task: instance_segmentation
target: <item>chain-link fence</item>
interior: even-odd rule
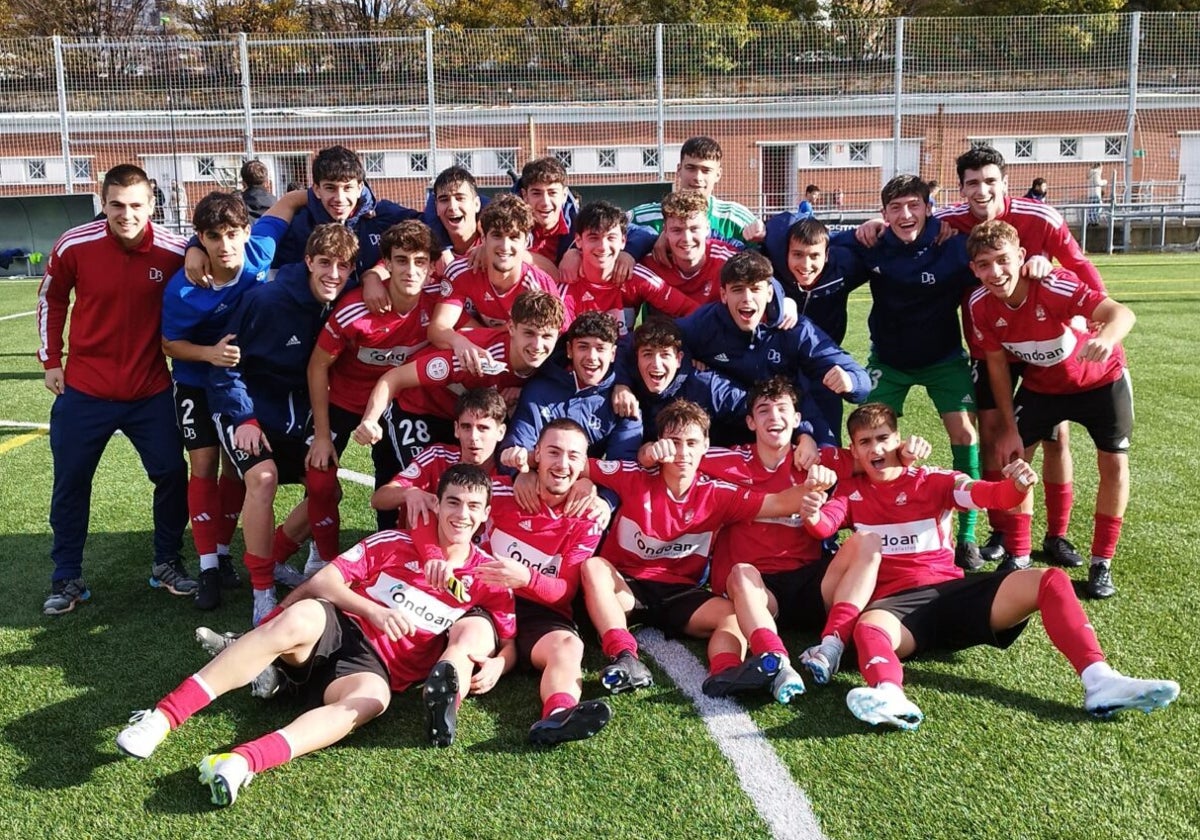
[[[1008,159],[1010,190],[1022,195],[1036,177],[1048,180],[1050,198],[1079,223],[1100,218],[1093,205],[1157,230],[1158,220],[1200,214],[1200,14],[1146,13],[1026,18],[921,18],[721,26],[673,25],[601,28],[412,31],[370,37],[311,34],[290,37],[234,35],[210,42],[173,37],[117,40],[29,39],[0,42],[0,195],[94,191],[105,170],[123,160],[142,164],[168,196],[168,221],[186,224],[187,208],[210,189],[234,186],[242,160],[259,157],[267,166],[276,190],[307,183],[312,152],[335,142],[358,150],[377,194],[418,206],[433,175],[450,164],[466,165],[485,186],[503,187],[528,159],[551,154],[564,161],[576,191],[643,200],[671,180],[683,140],[700,133],[717,138],[724,148],[723,179],[716,192],[767,214],[795,205],[811,184],[818,213],[848,220],[877,208],[879,186],[897,172],[916,172],[943,185],[940,202],[957,198],[956,156],[975,142],[995,145]]]

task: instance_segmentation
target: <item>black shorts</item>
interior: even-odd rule
[[[1081,424],[1088,432],[1098,450],[1111,453],[1125,453],[1130,449],[1134,415],[1132,391],[1127,369],[1118,380],[1091,390],[1070,394],[1054,395],[1031,392],[1022,386],[1013,399],[1019,433],[1025,446],[1029,447],[1041,440],[1051,439],[1054,427],[1065,420]]]
[[[454,421],[436,416],[412,414],[402,411],[394,402],[380,419],[384,437],[372,448],[372,454],[377,488],[389,482],[394,476],[412,463],[416,455],[433,443],[457,445]]]
[[[391,684],[387,669],[356,623],[347,615],[328,602],[322,601],[326,619],[325,627],[308,660],[300,665],[292,665],[280,660],[275,660],[288,681],[288,691],[301,697],[311,706],[323,705],[323,696],[326,688],[336,679],[358,673],[372,673]]]
[[[622,575],[635,598],[635,606],[628,616],[629,624],[646,624],[661,629],[668,638],[683,636],[685,629],[695,612],[710,600],[720,597],[696,585],[639,580]]]
[[[173,388],[173,393],[177,423],[183,440],[185,450],[192,451],[220,445],[217,426],[209,409],[206,392],[203,388],[176,382]]]
[[[532,668],[531,657],[532,650],[541,639],[549,633],[562,630],[580,636],[577,625],[571,620],[549,607],[518,597],[516,603],[517,636],[516,640],[519,662],[523,667]]]
[[[832,560],[831,556],[814,561],[792,571],[762,575],[764,583],[775,597],[778,604],[777,624],[781,629],[822,630],[827,614],[821,590],[822,580]]]
[[[340,457],[345,450],[353,432],[362,420],[360,415],[333,404],[329,404],[328,410],[331,434],[336,453]]]
[[[907,590],[871,603],[862,611],[882,610],[894,615],[912,635],[916,644],[915,653],[934,650],[956,651],[979,645],[988,645],[1003,649],[1011,645],[1026,627],[1027,620],[1001,631],[993,631],[990,625],[991,608],[1000,585],[1012,570],[970,575],[964,578]]]
[[[970,358],[970,372],[975,391],[976,411],[995,410],[997,406],[991,384],[986,360],[982,359]],[[1011,381],[1016,385],[1025,367],[1025,362],[1010,362],[1009,367]]]
[[[303,484],[306,469],[305,462],[309,447],[308,440],[293,437],[268,428],[262,428],[271,450],[262,449],[257,456],[237,448],[234,443],[235,425],[222,414],[217,420],[221,444],[239,475],[244,481],[246,470],[259,463],[273,461],[276,466],[279,484]]]

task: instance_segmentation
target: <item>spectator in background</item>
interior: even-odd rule
[[[1088,197],[1089,203],[1096,206],[1089,210],[1088,221],[1093,224],[1099,221],[1100,211],[1098,206],[1103,204],[1103,188],[1109,184],[1103,176],[1101,164],[1097,163],[1090,167],[1088,174]]]
[[[845,194],[843,189],[840,186],[835,189],[833,196],[833,204],[835,208],[840,211],[844,206],[845,202]]]
[[[929,199],[928,203],[931,211],[936,209],[937,203],[937,199],[940,194],[941,187],[939,182],[934,178],[927,182],[929,190]]]
[[[1038,201],[1043,203],[1047,200],[1048,184],[1045,178],[1038,177],[1033,180],[1030,190],[1025,194],[1025,198]]]
[[[189,222],[189,206],[186,188],[178,180],[172,180],[167,220],[178,231],[181,226]]]
[[[245,202],[251,219],[258,219],[277,201],[276,196],[268,190],[269,175],[266,165],[257,159],[245,161],[240,170],[240,178],[244,188],[237,193]]]
[[[155,203],[151,221],[160,223],[164,222],[165,218],[166,198],[164,193],[156,179],[151,179],[150,184],[152,193]]]
[[[814,214],[820,203],[821,197],[821,192],[818,186],[814,184],[810,184],[806,186],[804,198],[801,201],[798,208],[799,214],[806,214],[810,215]]]

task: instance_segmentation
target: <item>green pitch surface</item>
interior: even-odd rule
[[[5,595],[0,606],[0,831],[12,837],[272,837],[276,836],[553,838],[608,836],[680,838],[770,837],[772,833],[686,695],[655,662],[656,687],[613,699],[614,721],[595,739],[548,751],[528,748],[525,733],[539,711],[534,677],[511,674],[490,694],[464,703],[457,742],[446,751],[424,747],[422,709],[415,691],[396,697],[387,714],[341,744],[259,776],[227,811],[212,808],[193,768],[201,757],[279,727],[299,711],[287,702],[262,702],[235,691],[189,721],[145,763],[119,756],[112,741],[132,710],[148,707],[206,660],[191,638],[196,624],[245,630],[250,616],[249,591],[239,591],[214,613],[200,614],[188,601],[148,588],[150,488],[127,441],[115,438],[98,470],[85,569],[93,600],[67,616],[46,618],[39,609],[48,589],[50,454],[44,433],[0,425],[0,574]],[[764,698],[742,703],[795,786],[805,790],[825,836],[832,838],[1200,838],[1197,687],[1200,683],[1195,546],[1200,543],[1196,407],[1200,382],[1192,350],[1200,301],[1200,257],[1138,255],[1096,259],[1114,297],[1132,306],[1140,319],[1128,341],[1137,407],[1132,496],[1115,570],[1118,597],[1085,606],[1115,667],[1131,675],[1176,678],[1184,693],[1169,710],[1096,723],[1082,712],[1079,680],[1049,644],[1036,617],[1010,651],[983,649],[908,664],[908,694],[927,715],[918,732],[873,731],[848,714],[843,695],[862,681],[852,669],[783,708]],[[50,404],[35,358],[34,282],[0,281],[0,422],[46,423]],[[1069,536],[1086,553],[1095,487],[1094,449],[1081,431],[1074,436],[1077,505]],[[949,464],[944,435],[924,394],[913,394],[903,426],[935,442],[934,463]],[[370,529],[366,488],[345,484],[343,545]],[[848,349],[864,358],[867,297],[854,297]],[[586,697],[600,696],[595,677],[601,655],[588,651]],[[355,448],[344,465],[369,473],[369,456]],[[808,638],[784,637],[797,652]]]

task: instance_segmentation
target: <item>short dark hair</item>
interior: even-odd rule
[[[318,184],[328,181],[338,182],[356,180],[361,183],[365,181],[365,171],[361,161],[355,152],[343,146],[335,145],[319,151],[312,161],[313,184]]]
[[[680,158],[691,157],[701,160],[713,160],[720,162],[723,158],[723,151],[719,143],[713,138],[706,136],[695,136],[686,140],[683,144],[680,151]]]
[[[773,268],[769,260],[758,251],[741,251],[733,256],[725,263],[720,272],[720,283],[723,288],[735,283],[755,284],[773,278]]]
[[[861,405],[850,414],[846,422],[848,434],[852,441],[855,432],[862,429],[870,429],[883,426],[892,431],[898,431],[897,417],[894,409],[883,403],[874,402]]]
[[[260,160],[255,159],[244,162],[240,170],[240,179],[246,187],[256,187],[264,185],[268,181],[269,174],[266,165]]]
[[[507,415],[507,406],[503,398],[494,386],[469,389],[460,395],[456,403],[454,415],[456,421],[469,412],[474,413],[493,420],[499,425],[505,422]]]
[[[394,250],[410,253],[422,252],[428,254],[431,260],[436,259],[439,252],[436,248],[431,230],[427,225],[420,221],[413,219],[397,223],[385,230],[380,239],[379,248],[382,259],[389,260]]]
[[[814,184],[808,184],[805,189],[806,195],[816,192],[817,193],[821,192],[820,188]]]
[[[490,478],[484,470],[478,466],[469,464],[458,463],[448,468],[442,475],[437,486],[437,497],[439,501],[443,499],[447,488],[451,485],[461,487],[467,490],[485,490],[486,503],[490,504],[492,496],[492,483]]]
[[[807,245],[827,244],[829,240],[829,231],[822,221],[814,217],[807,216],[790,225],[787,233],[788,243],[797,242]]]
[[[706,439],[710,433],[711,419],[707,411],[695,402],[683,399],[674,399],[660,410],[656,416],[655,422],[660,436],[671,431],[679,430],[691,424],[697,425],[702,431]]]
[[[464,167],[456,165],[442,170],[437,176],[432,185],[432,190],[435,198],[440,190],[462,184],[468,185],[474,194],[478,196],[478,190],[476,180],[472,173]]]
[[[109,187],[129,187],[140,183],[144,184],[150,189],[150,181],[145,171],[141,168],[133,164],[120,164],[107,171],[102,184],[102,200],[106,200]]]
[[[1006,164],[1003,155],[991,145],[979,145],[971,148],[956,159],[956,170],[960,186],[962,185],[967,170],[982,170],[985,166],[994,165],[998,167],[1002,175],[1006,174]]]
[[[506,193],[497,196],[483,209],[479,216],[479,222],[485,236],[493,229],[506,234],[528,234],[533,226],[533,215],[528,205],[519,197],[510,193]]]
[[[643,322],[633,333],[633,348],[635,353],[643,347],[672,349],[678,351],[682,349],[683,343],[682,332],[674,321],[662,316],[652,316]]]
[[[193,213],[193,225],[198,234],[226,227],[244,228],[251,224],[247,207],[241,196],[221,191],[215,191],[209,193],[196,204]]]
[[[606,312],[593,310],[580,314],[571,324],[565,334],[567,342],[582,338],[596,338],[614,345],[619,341],[620,331],[619,326],[613,316]]]
[[[539,328],[561,329],[565,319],[565,313],[562,300],[549,292],[535,289],[523,291],[515,300],[509,315],[514,324],[523,324]]]
[[[1047,180],[1042,177],[1036,177],[1031,184],[1031,189],[1036,192],[1045,193],[1047,186]]]
[[[576,432],[582,435],[586,440],[590,442],[587,432],[581,424],[574,420],[568,417],[558,417],[548,422],[540,431],[537,442],[540,443],[547,433],[552,431],[561,430]]]
[[[627,232],[628,224],[626,214],[622,209],[607,201],[600,200],[586,203],[580,210],[574,223],[573,230],[576,235],[581,235],[585,232],[590,231],[601,233],[606,233],[614,227],[619,227],[623,235]]]
[[[561,161],[555,157],[543,157],[528,161],[522,168],[521,175],[518,183],[519,189],[524,190],[536,184],[553,184],[558,183],[566,185],[567,173]]]
[[[799,393],[794,383],[787,378],[780,375],[756,382],[749,391],[747,399],[747,405],[751,412],[758,401],[764,399],[773,401],[785,397],[790,399],[794,407],[799,408]]]
[[[924,204],[928,204],[930,196],[929,185],[918,176],[910,174],[902,174],[895,176],[885,184],[881,192],[881,205],[886,208],[889,203],[898,199],[909,196],[918,196]]]

